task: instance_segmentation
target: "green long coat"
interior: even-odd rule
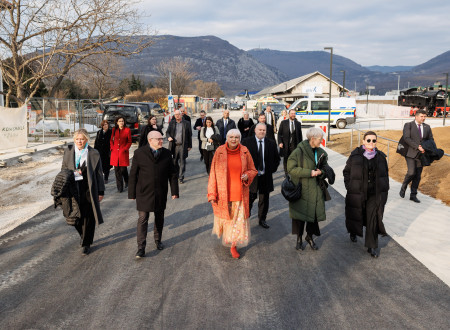
[[[297,185],[300,180],[302,184],[302,191],[301,198],[294,202],[289,202],[289,214],[291,218],[304,221],[314,222],[317,217],[317,221],[322,221],[326,219],[324,195],[317,182],[317,177],[311,177],[311,171],[315,169],[315,159],[313,151],[307,139],[298,144],[297,148],[290,155],[287,162],[287,170],[293,182]],[[317,160],[323,153],[325,158],[324,164],[327,164],[327,153],[321,148],[317,148]],[[303,154],[303,164],[301,164],[301,154]],[[325,176],[323,172],[319,177],[321,178]]]

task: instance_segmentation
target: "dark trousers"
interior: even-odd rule
[[[123,190],[123,183],[124,181],[127,186],[128,184],[128,175],[127,166],[115,166],[115,173],[117,189],[120,191]]]
[[[202,142],[199,137],[198,139],[198,147],[200,154],[201,158],[204,158],[203,152],[205,151],[201,148]]]
[[[377,209],[376,196],[374,193],[373,195],[369,195],[367,199],[365,204],[364,215],[364,221],[366,226],[365,239],[365,247],[370,248],[378,248],[378,228]]]
[[[302,237],[303,235],[305,226],[305,222],[306,222],[306,234],[312,238],[313,235],[320,236],[320,231],[319,226],[317,220],[313,222],[308,222],[300,220],[296,219],[292,219],[292,234]]]
[[[184,179],[185,168],[186,160],[184,157],[184,149],[183,145],[176,145],[173,157],[174,164],[177,170],[179,179],[182,180]]]
[[[108,180],[110,171],[110,166],[105,166],[107,167],[103,168],[104,180]]]
[[[269,207],[269,197],[270,193],[250,193],[249,200],[249,209],[251,213],[251,210],[254,202],[258,197],[258,217],[259,221],[265,221],[266,219]]]
[[[204,149],[203,152],[203,156],[206,169],[206,170],[209,176],[210,173],[210,170],[212,162],[214,155],[214,151],[208,151]]]
[[[137,223],[137,239],[138,249],[145,249],[146,245],[146,241],[148,226],[149,214],[150,212],[139,211],[139,217]],[[155,242],[157,241],[161,241],[163,228],[164,224],[164,211],[158,211],[154,212],[155,216],[154,229],[154,238]]]
[[[405,157],[407,165],[407,175],[406,173],[402,186],[402,190],[406,190],[409,184],[410,182],[411,184],[411,195],[413,196],[417,195],[417,192],[420,181],[423,168],[420,159],[416,159],[408,157]]]
[[[287,155],[283,158],[283,165],[285,173],[286,176],[288,174],[287,169],[287,162],[290,155],[293,151],[294,149],[295,151],[296,146],[293,146],[295,145],[291,143],[288,147],[288,151]]]
[[[93,242],[95,231],[95,217],[92,209],[92,205],[86,201],[81,201],[80,203],[81,219],[76,223],[75,228],[78,232],[81,238],[80,241],[82,247],[86,246],[90,246]]]

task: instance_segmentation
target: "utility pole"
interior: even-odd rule
[[[328,134],[328,141],[330,141],[330,126],[331,118],[331,98],[332,80],[332,65],[333,51],[333,47],[324,47],[324,50],[330,50],[330,68],[329,87],[329,93],[328,116],[328,128],[327,126]]]
[[[345,95],[345,77],[346,71],[344,70],[340,70],[340,72],[343,72],[343,89],[342,93],[344,97]]]
[[[447,110],[448,91],[448,73],[444,73],[446,74],[446,87],[445,91],[446,91],[445,95],[444,106],[443,125],[444,127],[445,125],[446,117],[447,113],[446,108]]]

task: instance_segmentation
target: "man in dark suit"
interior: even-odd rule
[[[403,130],[403,135],[405,142],[408,146],[408,150],[405,157],[408,168],[400,191],[400,195],[403,199],[410,181],[411,184],[410,200],[420,204],[420,200],[417,199],[417,191],[421,178],[421,174],[423,169],[420,158],[421,154],[425,153],[425,151],[422,147],[421,144],[423,140],[433,140],[433,135],[430,126],[424,123],[426,116],[426,112],[421,109],[416,112],[414,121],[405,124]]]
[[[198,141],[200,156],[200,161],[204,160],[203,159],[203,155],[201,147],[200,133],[201,129],[204,125],[206,114],[207,113],[203,110],[201,111],[200,112],[200,117],[196,119],[196,121],[194,125],[194,129],[198,131]]]
[[[191,118],[188,114],[188,113],[187,109],[183,109],[185,110],[182,110],[182,112],[183,116],[182,114],[183,120],[184,120],[190,123],[188,124],[191,125]]]
[[[258,117],[258,122],[250,128],[248,136],[250,137],[254,137],[255,135],[255,129],[257,124],[260,123],[262,123],[266,125],[266,137],[275,141],[275,137],[274,130],[273,126],[266,123],[266,115],[263,113],[261,113]]]
[[[173,161],[176,167],[178,172],[179,182],[184,184],[184,179],[186,159],[188,157],[188,153],[192,147],[192,130],[189,122],[185,121],[182,117],[180,110],[175,110],[174,113],[175,120],[171,121],[166,132],[166,136],[168,137],[169,145],[169,149],[172,153],[173,157]]]
[[[155,213],[154,236],[155,243],[158,250],[162,250],[164,247],[161,241],[164,222],[164,211],[166,207],[168,188],[168,183],[170,183],[172,199],[179,198],[179,192],[177,178],[177,172],[172,160],[171,152],[167,149],[162,147],[163,142],[163,138],[160,132],[156,131],[151,131],[148,135],[148,139],[149,145],[145,145],[137,149],[134,153],[129,179],[128,196],[129,199],[136,199],[136,203],[139,216],[137,223],[137,238],[138,250],[136,254],[136,258],[141,258],[145,256],[145,252],[149,215],[150,211]]]
[[[264,113],[266,117],[266,121],[264,122],[268,125],[271,125],[274,129],[276,132],[276,120],[274,112],[271,110],[271,106],[272,105],[268,104],[264,112],[262,113]]]
[[[224,109],[226,110],[223,110],[223,117],[216,122],[216,125],[219,130],[220,134],[222,138],[221,144],[224,144],[226,140],[226,135],[229,130],[236,128],[236,124],[235,124],[234,120],[230,119],[229,116],[229,110]]]
[[[289,156],[292,152],[302,140],[301,123],[297,121],[296,116],[296,112],[293,108],[289,112],[289,118],[281,122],[278,133],[278,141],[280,149],[280,155],[284,158],[283,162],[285,174],[287,175],[287,161]]]
[[[280,159],[275,140],[267,139],[266,134],[266,125],[263,123],[258,123],[255,128],[255,135],[252,137],[248,137],[243,140],[242,144],[247,147],[252,157],[254,164],[258,171],[258,176],[255,178],[250,186],[249,210],[251,211],[252,205],[258,196],[258,213],[259,225],[264,228],[268,229],[269,227],[266,221],[269,205],[269,195],[274,189],[272,174],[276,172],[280,162]]]

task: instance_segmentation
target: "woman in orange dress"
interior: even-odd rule
[[[226,143],[218,148],[215,153],[211,166],[208,188],[208,200],[212,205],[214,213],[214,222],[213,233],[222,239],[222,244],[229,247],[232,257],[238,259],[240,256],[236,248],[247,246],[250,239],[249,210],[249,187],[257,173],[250,153],[246,147],[240,144],[241,135],[239,129],[232,129],[228,131],[226,138]]]

